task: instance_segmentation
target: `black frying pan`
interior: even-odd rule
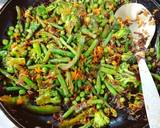
[[[56,128],[56,122],[53,120],[51,115],[47,116],[42,116],[34,114],[20,107],[13,107],[5,105],[1,103],[0,102],[0,106],[3,111],[13,123],[15,123],[16,126],[20,128]],[[14,25],[16,22],[16,11],[15,6],[17,5],[21,7],[22,8],[26,8],[30,6],[37,5],[35,4],[42,2],[46,2],[50,0],[9,0],[5,5],[0,11],[0,40],[4,38],[6,38],[5,33],[6,30],[9,25]],[[141,112],[142,118],[141,118],[137,121],[135,121],[131,119],[129,119],[127,114],[127,110],[121,110],[120,112],[119,110],[119,114],[118,118],[114,119],[111,120],[110,128],[149,128],[148,123],[148,122],[144,120],[144,118],[146,115],[144,110]],[[149,0],[140,0],[137,2],[144,4],[152,13],[154,9],[157,8],[155,4]],[[159,8],[159,13],[157,13],[156,12],[155,17],[157,21],[157,30],[160,29],[160,19],[160,10]],[[156,37],[157,35],[157,31],[152,42],[152,46],[154,46]],[[52,124],[49,124],[45,123],[49,120],[53,121],[52,122]],[[159,0],[156,1],[159,2],[160,2]]]

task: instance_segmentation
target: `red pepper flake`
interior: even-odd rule
[[[73,80],[83,79],[82,78],[82,74],[81,70],[77,69],[79,70],[76,70],[71,73],[72,75]]]
[[[35,73],[36,73],[40,74],[42,71],[40,67],[36,67],[35,69]]]

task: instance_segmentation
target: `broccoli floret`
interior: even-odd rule
[[[125,53],[122,54],[122,61],[126,61],[125,62],[129,60],[133,54],[130,50],[129,52]]]
[[[124,62],[120,65],[119,72],[119,73],[123,73],[121,74],[126,73],[129,75],[133,75],[132,76],[136,73],[129,71],[129,69],[130,65],[125,62]]]
[[[129,83],[131,84],[132,83],[133,84],[135,88],[140,85],[140,81],[136,80],[136,78],[134,77],[130,77],[126,78],[122,78],[120,79],[120,83],[123,87],[127,87]]]
[[[41,5],[37,7],[36,10],[36,14],[44,19],[48,18],[48,13],[46,7],[43,5]]]
[[[119,39],[128,37],[128,36],[130,32],[129,28],[125,27],[123,28],[122,28],[113,35],[116,39]]]
[[[123,53],[122,57],[122,61],[128,62],[130,64],[135,64],[137,62],[136,57],[130,50],[129,52],[125,53]]]
[[[96,112],[94,116],[94,122],[93,123],[94,127],[99,128],[103,127],[109,124],[110,121],[108,117],[104,115],[103,111],[101,110],[97,112]]]
[[[43,105],[51,103],[52,104],[59,104],[61,101],[60,97],[57,91],[54,91],[49,88],[45,89],[40,89],[39,92],[39,97],[36,98],[36,101],[37,105]]]
[[[124,87],[126,87],[130,84],[128,83],[131,83],[135,86],[133,87],[137,87],[140,83],[141,82],[137,80],[135,76],[135,73],[129,70],[129,64],[128,64],[125,62],[121,64],[118,72],[121,73],[115,76],[117,80],[120,80],[120,84]]]

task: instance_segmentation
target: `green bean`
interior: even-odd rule
[[[160,81],[160,75],[158,74],[152,73],[152,75],[156,80]]]
[[[28,85],[25,85],[25,88],[29,89],[30,87],[36,90],[37,88],[36,84],[26,76],[25,76],[21,79]]]
[[[104,67],[102,67],[101,66],[100,71],[105,73],[108,74],[113,75],[117,75],[117,74],[116,70]]]
[[[110,40],[111,39],[114,32],[113,29],[104,40],[103,42],[105,47],[109,42]]]
[[[40,42],[34,42],[33,44],[33,48],[36,53],[38,57],[41,57],[41,49],[39,43]]]
[[[102,104],[105,102],[103,100],[99,99],[90,99],[85,102],[83,102],[79,104],[74,105],[71,107],[64,113],[63,118],[65,118],[69,117],[72,113],[76,112],[77,113],[81,112],[82,110],[87,108],[90,107],[91,107],[97,104]],[[84,107],[81,107],[82,106]]]
[[[6,95],[2,96],[1,95],[0,100],[1,102],[11,105],[16,105],[17,103],[18,97],[13,97]]]
[[[58,66],[63,70],[66,70],[72,67],[78,60],[82,51],[83,46],[85,41],[85,38],[84,37],[80,37],[80,39],[77,52],[75,57],[74,57],[72,61],[71,61],[67,64],[62,64]]]
[[[98,94],[100,94],[101,88],[101,82],[99,74],[97,77],[96,86],[95,87]]]
[[[105,102],[103,100],[99,99],[91,99],[87,101],[87,104],[90,106],[98,104],[103,104]]]
[[[16,87],[4,87],[4,89],[8,92],[15,92],[20,90],[24,88],[22,87],[14,86]]]
[[[83,34],[85,34],[93,38],[94,40],[97,36],[97,35],[92,33],[86,28],[82,28],[82,30],[81,30]]]
[[[55,69],[55,65],[51,64],[35,64],[37,65],[28,66],[28,69],[34,69],[38,67],[43,68],[44,67],[52,69]]]
[[[30,39],[33,35],[36,30],[40,27],[40,24],[35,22],[31,22],[30,25],[29,29],[27,30],[28,34],[27,33],[26,39]]]
[[[49,23],[50,25],[60,30],[64,30],[64,27],[61,26],[55,23]]]
[[[100,65],[106,68],[113,69],[114,69],[116,68],[112,65],[106,64],[102,64]]]
[[[65,97],[69,97],[69,92],[67,87],[66,82],[63,77],[60,71],[61,70],[57,70],[58,75],[57,73],[58,77],[57,75],[58,79],[58,80],[61,85],[61,87],[63,91]]]
[[[87,110],[86,110],[79,114],[75,117],[69,120],[63,120],[59,125],[60,128],[71,126],[75,126],[73,125],[77,124],[84,119],[89,116],[90,112],[91,114],[93,110],[92,108]]]
[[[47,115],[59,112],[61,111],[61,107],[59,106],[48,105],[42,106],[37,106],[29,104],[26,104],[24,107],[28,109],[29,111],[34,112],[38,114],[45,115]]]
[[[39,35],[47,36],[48,37],[54,40],[56,42],[54,43],[58,43],[56,44],[61,48],[62,48],[62,44],[60,43],[59,38],[58,38],[54,35],[48,32],[44,31],[42,31],[42,33],[41,31]]]
[[[34,112],[38,114],[46,115],[51,114],[58,112],[62,111],[61,110],[61,107],[59,106],[54,106],[50,105],[40,106],[31,105],[31,104],[26,96],[16,97],[6,96],[2,96],[1,98],[0,96],[0,101],[1,101],[8,104],[15,105],[19,105],[18,101],[19,99],[21,100],[20,105],[22,104],[23,107],[28,109],[29,111]]]
[[[72,53],[68,51],[60,50],[62,49],[52,48],[51,52],[54,54],[62,55],[63,56],[67,56],[71,58],[74,58],[75,55]]]
[[[17,84],[18,82],[18,80],[13,76],[9,74],[9,73],[2,69],[0,69],[0,72],[6,77],[13,81]]]
[[[156,54],[158,59],[160,60],[160,33],[159,31],[156,41]]]
[[[20,20],[21,18],[21,11],[19,6],[16,6],[17,15],[17,19]]]
[[[47,49],[45,45],[43,44],[41,44],[41,48],[44,54],[46,55],[47,53]]]
[[[88,57],[97,45],[98,44],[98,40],[97,39],[93,41],[91,45],[88,49],[84,54],[85,57]]]
[[[108,84],[105,80],[105,84],[110,92],[111,92],[111,94],[115,96],[116,94],[117,96],[117,91],[115,89],[111,84]]]
[[[60,38],[61,43],[65,46],[75,55],[76,55],[76,51],[69,45],[62,39],[64,38]]]
[[[70,58],[66,57],[67,58],[60,58],[54,59],[50,59],[49,62],[54,63],[66,63],[70,61]]]
[[[63,117],[64,119],[70,116],[75,110],[76,106],[75,105],[71,107],[63,114]]]
[[[73,85],[71,73],[68,71],[66,73],[66,82],[68,86],[68,88],[71,94],[73,94],[74,90],[74,85]]]
[[[92,125],[91,121],[90,121],[84,125],[79,127],[80,128],[90,128]]]
[[[47,63],[47,61],[48,61],[51,54],[51,50],[49,49],[45,55],[45,57],[43,59],[43,63]]]
[[[73,36],[71,35],[70,34],[67,40],[67,44],[70,44],[73,39]]]

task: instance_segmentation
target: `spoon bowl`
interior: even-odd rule
[[[126,4],[122,6],[116,11],[115,16],[117,18],[122,18],[122,20],[125,20],[127,16],[131,21],[131,25],[129,26],[132,34],[133,40],[133,41],[137,41],[139,38],[138,34],[136,33],[142,33],[147,40],[146,41],[144,45],[146,49],[147,48],[148,48],[153,37],[156,29],[156,27],[154,19],[152,16],[152,14],[148,11],[146,7],[145,8],[142,4],[134,3],[128,3],[130,4]]]

